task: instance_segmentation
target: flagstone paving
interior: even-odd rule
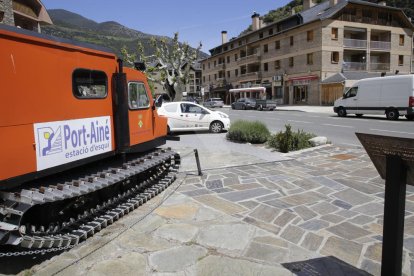
[[[302,261],[327,256],[332,256],[374,275],[380,275],[382,240],[384,182],[379,176],[364,149],[330,146],[291,155],[292,160],[239,166],[205,171],[203,177],[193,174],[181,175],[173,186],[143,207],[117,222],[124,227],[130,222],[139,222],[99,250],[93,251],[98,246],[103,245],[116,233],[116,229],[105,229],[82,245],[33,268],[39,275],[52,274],[58,271],[62,275],[100,275],[111,272],[139,275],[172,273],[180,275],[293,275],[281,263]],[[414,276],[414,187],[407,187],[407,203],[403,259],[403,274]],[[174,190],[178,189],[167,199],[166,195]],[[70,265],[76,257],[79,261],[74,265]]]

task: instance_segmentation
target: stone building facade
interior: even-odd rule
[[[318,5],[313,4],[312,0],[304,0],[304,10],[280,21],[267,25],[263,24],[259,15],[255,13],[252,17],[253,31],[228,41],[226,32],[222,32],[222,44],[210,50],[211,57],[202,60],[202,83],[209,96],[222,98],[228,103],[234,100],[228,91],[232,88],[243,88],[262,86],[266,88],[267,98],[275,99],[281,104],[309,104],[313,105],[332,104],[330,92],[324,91],[321,84],[323,80],[335,74],[346,71],[396,73],[408,73],[412,72],[413,48],[413,34],[414,26],[400,9],[358,0],[329,0]],[[257,96],[252,93],[239,96]]]
[[[20,28],[41,32],[41,25],[48,24],[53,24],[48,14],[46,9],[43,5],[39,0],[0,0],[0,23],[12,26],[16,26]]]

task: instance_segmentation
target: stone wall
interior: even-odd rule
[[[10,25],[14,26],[14,17],[13,13],[12,0],[0,0],[0,23],[7,24],[5,25]]]

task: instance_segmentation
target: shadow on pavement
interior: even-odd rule
[[[346,275],[364,276],[371,275],[365,271],[357,268],[333,256],[327,256],[329,257],[324,257],[297,262],[288,263],[284,263],[281,265],[296,275],[301,276],[333,275],[337,276]]]

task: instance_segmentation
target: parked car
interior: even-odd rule
[[[222,108],[224,105],[224,103],[222,99],[220,98],[212,98],[205,100],[203,104],[203,106],[212,108],[217,107],[218,107]]]
[[[168,118],[168,132],[190,131],[207,130],[213,133],[219,133],[224,130],[228,130],[230,126],[230,120],[228,115],[222,112],[210,110],[198,104],[187,102],[172,102],[168,103],[164,103],[161,107],[158,108],[158,114]]]
[[[243,110],[250,109],[255,109],[256,105],[256,99],[252,98],[241,98],[231,104],[231,106],[232,109],[239,109]]]

